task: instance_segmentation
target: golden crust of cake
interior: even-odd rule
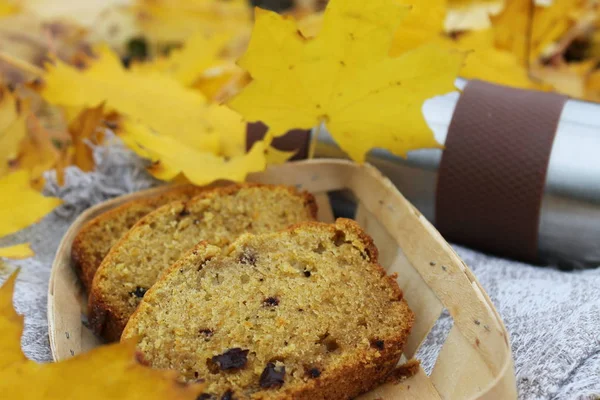
[[[338,219],[335,224],[305,222],[276,233],[242,236],[223,250],[202,241],[168,269],[148,292],[127,325],[121,340],[137,338],[140,359],[154,368],[177,370],[184,381],[202,380],[206,385],[204,399],[224,399],[349,399],[367,391],[387,379],[398,362],[413,323],[414,318],[394,277],[388,276],[377,260],[377,251],[371,239],[354,221]]]
[[[112,246],[141,218],[159,207],[176,200],[187,200],[200,193],[204,189],[189,185],[178,185],[166,191],[151,197],[131,201],[121,205],[94,218],[85,224],[83,228],[79,231],[72,244],[71,254],[75,269],[86,290],[90,290],[96,271]]]
[[[316,219],[317,206],[313,196],[306,192],[299,192],[288,186],[249,184],[240,184],[208,190],[186,202],[178,200],[161,207],[139,220],[112,248],[101,264],[94,277],[88,305],[88,320],[94,332],[110,341],[118,340],[125,325],[146,292],[155,282],[159,275],[189,249],[202,240],[220,247],[227,246],[240,235],[247,232],[260,233],[280,230],[298,222]]]

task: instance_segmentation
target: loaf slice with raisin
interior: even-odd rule
[[[140,359],[154,368],[177,370],[185,381],[203,380],[206,384],[205,399],[348,399],[367,391],[387,378],[398,362],[413,322],[413,316],[394,277],[387,276],[377,260],[377,251],[371,239],[354,221],[338,219],[335,224],[311,222],[299,224],[279,233],[243,236],[223,250],[202,242],[167,270],[147,294],[127,325],[121,340],[137,337]]]
[[[299,222],[316,219],[316,204],[313,196],[290,187],[252,184],[242,184],[208,190],[186,202],[176,201],[159,208],[144,217],[114,245],[101,264],[94,278],[88,304],[88,318],[91,328],[99,335],[110,341],[118,340],[127,321],[141,300],[146,290],[152,286],[162,271],[171,265],[186,251],[202,240],[220,247],[227,246],[241,234],[246,232],[261,233],[279,230]]]
[[[100,264],[111,248],[139,219],[159,207],[176,200],[185,201],[200,193],[203,189],[190,185],[179,185],[151,197],[130,201],[100,215],[87,222],[76,236],[72,244],[71,253],[74,266],[80,279],[87,290],[91,288],[93,278]]]

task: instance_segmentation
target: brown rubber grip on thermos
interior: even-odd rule
[[[549,159],[560,116],[567,97],[560,95],[505,87],[475,80],[468,83],[457,104],[448,132],[438,174],[436,201],[436,227],[449,240],[501,255],[532,262],[537,260],[539,218]]]

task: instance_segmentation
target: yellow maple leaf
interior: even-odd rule
[[[456,40],[447,39],[446,43],[449,47],[458,49],[469,52],[466,58],[465,63],[460,72],[461,77],[472,79],[480,79],[495,83],[519,88],[540,89],[549,89],[549,87],[543,85],[531,79],[527,69],[514,54],[506,50],[499,49],[494,46],[494,32],[490,29],[470,32],[458,36]]]
[[[537,57],[544,56],[550,45],[564,35],[574,23],[572,17],[573,13],[583,7],[589,0],[553,0],[549,6],[536,6],[531,31],[531,57]]]
[[[592,57],[599,58],[600,58],[600,12],[599,10],[597,17],[596,24],[599,30],[595,31],[591,36],[590,41],[590,46],[589,53]]]
[[[65,173],[66,169],[71,163],[74,156],[74,148],[70,145],[63,153],[62,155],[54,166],[55,171],[56,175],[57,184],[60,186],[64,185],[65,181]]]
[[[121,398],[135,400],[195,400],[202,390],[202,384],[192,384],[184,385],[177,382],[173,371],[161,371],[142,366],[135,359],[135,341],[131,341],[112,345],[102,346],[89,352],[58,363],[41,364],[28,360],[22,352],[20,344],[24,318],[16,313],[12,305],[12,298],[17,274],[15,273],[0,288],[0,365],[0,373],[3,378],[0,382],[0,391],[5,399],[37,399],[41,400],[76,399],[86,399],[93,400]]]
[[[490,16],[496,15],[502,11],[505,6],[505,0],[448,0],[448,8],[445,23],[445,28],[448,32],[486,29],[491,27],[491,23]]]
[[[51,136],[47,129],[43,127],[40,120],[33,113],[30,106],[33,98],[20,93],[17,99],[17,95],[0,87],[0,177],[11,171],[19,169],[26,169],[29,173],[30,178],[35,185],[36,189],[41,189],[43,182],[41,178],[43,172],[54,167],[59,158],[59,153],[54,142],[58,143],[57,138]],[[40,115],[48,116],[43,109]]]
[[[512,52],[519,60],[522,64],[526,64],[528,60],[530,50],[529,45],[533,15],[534,11],[534,7],[529,0],[509,0],[503,12],[496,16],[493,20],[493,27],[495,38],[495,45],[499,48]]]
[[[242,32],[248,28],[251,22],[251,11],[246,0],[138,0],[134,6],[139,16],[138,22],[146,38],[155,43],[173,43],[182,42],[191,35],[199,31],[207,33],[226,32],[230,34]]]
[[[16,96],[5,87],[0,86],[0,178],[9,171],[11,162],[17,157],[20,146],[27,133],[26,119],[27,115],[20,105]]]
[[[444,29],[444,22],[446,15],[447,0],[400,0],[399,3],[411,6],[411,10],[397,30],[394,37],[393,48],[390,54],[394,56],[416,48],[433,40],[439,39]]]
[[[241,78],[243,71],[235,64],[231,54],[228,50],[232,37],[231,33],[219,33],[210,35],[200,31],[195,33],[184,42],[182,49],[174,49],[165,57],[159,57],[149,62],[134,63],[130,69],[135,72],[160,72],[171,76],[185,86],[200,90],[209,100],[219,102],[229,97],[239,89],[238,81],[242,82]]]
[[[390,54],[394,56],[418,47],[430,41],[439,39],[444,31],[444,22],[446,15],[447,0],[398,0],[399,4],[410,6],[410,13],[402,20],[402,24],[397,29],[394,37],[393,46]],[[305,16],[297,22],[299,29],[304,37],[309,38],[316,37],[321,28],[323,21],[323,13],[313,13]]]
[[[597,69],[594,71],[589,74],[586,84],[586,99],[593,101],[600,102],[600,69]]]
[[[223,62],[219,56],[223,51],[227,42],[231,39],[231,35],[223,33],[219,34],[209,35],[203,32],[196,32],[186,40],[182,48],[172,50],[168,57],[159,57],[152,62],[136,63],[131,66],[131,70],[135,72],[156,71],[168,74],[172,76],[182,84],[186,86],[192,85],[209,68],[217,65]]]
[[[204,185],[220,179],[236,181],[243,181],[248,173],[262,171],[266,166],[264,142],[257,142],[247,154],[240,154],[238,143],[234,141],[224,144],[225,151],[232,154],[231,158],[225,159],[210,153],[200,152],[169,137],[156,134],[143,125],[125,121],[120,137],[138,154],[155,162],[148,169],[156,178],[164,180],[171,180],[175,178],[181,173],[191,182],[197,185]]]
[[[325,11],[323,27],[316,38],[308,40],[299,35],[294,21],[264,10],[256,9],[256,21],[248,50],[238,63],[254,78],[229,104],[249,121],[262,121],[269,126],[269,135],[281,135],[293,128],[309,129],[323,122],[341,147],[355,160],[363,161],[368,150],[374,147],[382,147],[403,156],[409,150],[427,147],[440,147],[426,123],[421,112],[422,103],[428,98],[454,90],[453,83],[463,59],[462,54],[442,50],[435,46],[424,46],[395,58],[388,56],[395,30],[409,9],[393,0],[332,0]]]
[[[297,150],[292,151],[288,151],[280,150],[272,146],[270,146],[266,151],[266,160],[269,165],[276,165],[285,163],[297,153]],[[311,157],[313,156],[309,156],[309,158]]]
[[[226,106],[217,104],[212,104],[209,108],[211,119],[215,129],[221,133],[219,143],[219,151],[214,154],[228,158],[231,158],[245,154],[246,133],[247,125],[243,120],[241,116],[230,109]]]
[[[580,8],[585,0],[555,0],[548,6],[535,5],[529,0],[508,0],[505,8],[500,14],[493,18],[493,27],[495,34],[495,43],[497,47],[510,51],[516,55],[523,64],[527,64],[531,60],[536,60],[548,50],[550,45],[563,35],[573,24],[571,13]]]
[[[0,238],[20,230],[38,221],[63,202],[60,199],[42,196],[41,194],[31,188],[30,183],[30,177],[28,171],[20,170],[0,178],[0,187],[2,191],[0,198]]]
[[[591,59],[580,62],[576,62],[549,67],[545,66],[534,66],[531,70],[532,75],[545,82],[552,85],[558,92],[577,98],[583,98],[586,94],[586,80],[596,65],[596,60]]]
[[[80,71],[60,62],[50,68],[45,78],[46,82],[42,94],[48,101],[65,106],[89,106],[105,102],[105,108],[116,111],[128,118],[132,124],[144,124],[143,128],[134,132],[144,131],[147,135],[132,133],[126,129],[121,135],[127,145],[141,156],[157,162],[151,171],[159,179],[172,179],[182,172],[195,184],[204,184],[218,178],[243,179],[248,172],[265,169],[264,152],[257,150],[246,158],[242,157],[246,125],[237,113],[219,104],[209,104],[201,93],[185,87],[166,72],[152,71],[137,72],[124,70],[118,58],[107,48],[101,47],[98,53],[99,57],[84,71]],[[185,148],[185,155],[180,158],[178,152]],[[205,160],[207,167],[202,166],[201,160]],[[227,162],[222,157],[233,158]],[[161,143],[165,145],[159,149]]]
[[[29,243],[20,244],[6,247],[0,247],[0,257],[14,259],[23,259],[31,257],[35,255]]]
[[[13,14],[18,12],[19,11],[19,7],[18,6],[15,2],[8,0],[0,0],[0,17],[1,17]]]
[[[432,2],[425,0],[416,0],[410,12],[396,33],[390,52],[391,56],[397,56],[428,42],[432,42],[449,49],[456,49],[467,52],[464,64],[460,71],[460,76],[464,78],[485,80],[491,82],[521,88],[541,88],[540,84],[530,78],[527,69],[514,54],[506,50],[496,48],[494,44],[494,31],[490,29],[479,30],[460,34],[453,38],[444,35],[444,24],[446,0],[436,0]],[[401,0],[408,2],[412,0]]]
[[[210,120],[204,96],[200,93],[182,86],[178,81],[167,75],[156,72],[138,73],[125,70],[117,56],[105,46],[98,48],[98,58],[83,72],[57,60],[55,65],[48,66],[42,95],[48,102],[68,107],[94,107],[104,102],[107,109],[116,111],[137,121],[142,121],[150,127],[163,135],[168,135],[195,149],[216,153],[219,148],[219,136]]]
[[[410,13],[404,17],[401,24],[396,31],[391,55],[394,56],[418,47],[431,41],[439,40],[444,34],[444,23],[446,16],[448,0],[397,0],[398,4],[404,5],[410,8]],[[298,28],[304,38],[312,38],[317,36],[322,27],[324,14],[323,12],[316,12],[304,15],[303,13],[297,21]]]
[[[40,191],[43,186],[42,173],[53,168],[59,160],[60,154],[55,145],[52,138],[47,130],[43,128],[38,118],[33,115],[28,115],[28,130],[26,138],[21,145],[18,158],[15,161],[15,165],[21,168],[29,171],[30,178],[34,183],[37,182],[36,188]]]
[[[98,131],[102,124],[104,115],[104,105],[102,104],[96,107],[84,109],[73,122],[69,125],[69,131],[72,141],[71,147],[73,151],[72,160],[72,164],[78,167],[83,171],[92,171],[95,166],[92,149],[87,142],[94,144],[100,144],[103,139],[103,133]]]
[[[213,102],[223,103],[241,90],[249,80],[247,74],[235,64],[229,64],[207,70],[197,79],[191,87],[201,91],[209,99]]]

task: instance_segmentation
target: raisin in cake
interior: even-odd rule
[[[114,245],[101,264],[94,278],[89,300],[88,315],[90,325],[95,332],[109,341],[118,340],[125,325],[147,290],[152,286],[162,271],[171,265],[186,251],[202,240],[220,247],[226,246],[244,232],[261,233],[279,230],[302,221],[316,219],[316,204],[312,195],[284,186],[241,184],[208,190],[188,201],[175,201],[157,209],[143,218]]]
[[[112,246],[141,218],[159,207],[176,200],[185,201],[198,194],[204,189],[189,185],[179,185],[151,197],[131,201],[102,214],[87,222],[74,239],[72,246],[71,253],[76,271],[86,289],[90,289],[97,269]]]
[[[377,261],[377,251],[372,241],[353,220],[338,219],[334,225],[307,221],[278,233],[242,236],[225,250],[201,242],[166,271],[145,297],[124,331],[122,339],[137,338],[141,360],[155,368],[177,370],[184,381],[202,380],[207,384],[202,399],[348,399],[367,391],[385,379],[397,364],[413,322],[413,316],[394,278],[387,275]]]

